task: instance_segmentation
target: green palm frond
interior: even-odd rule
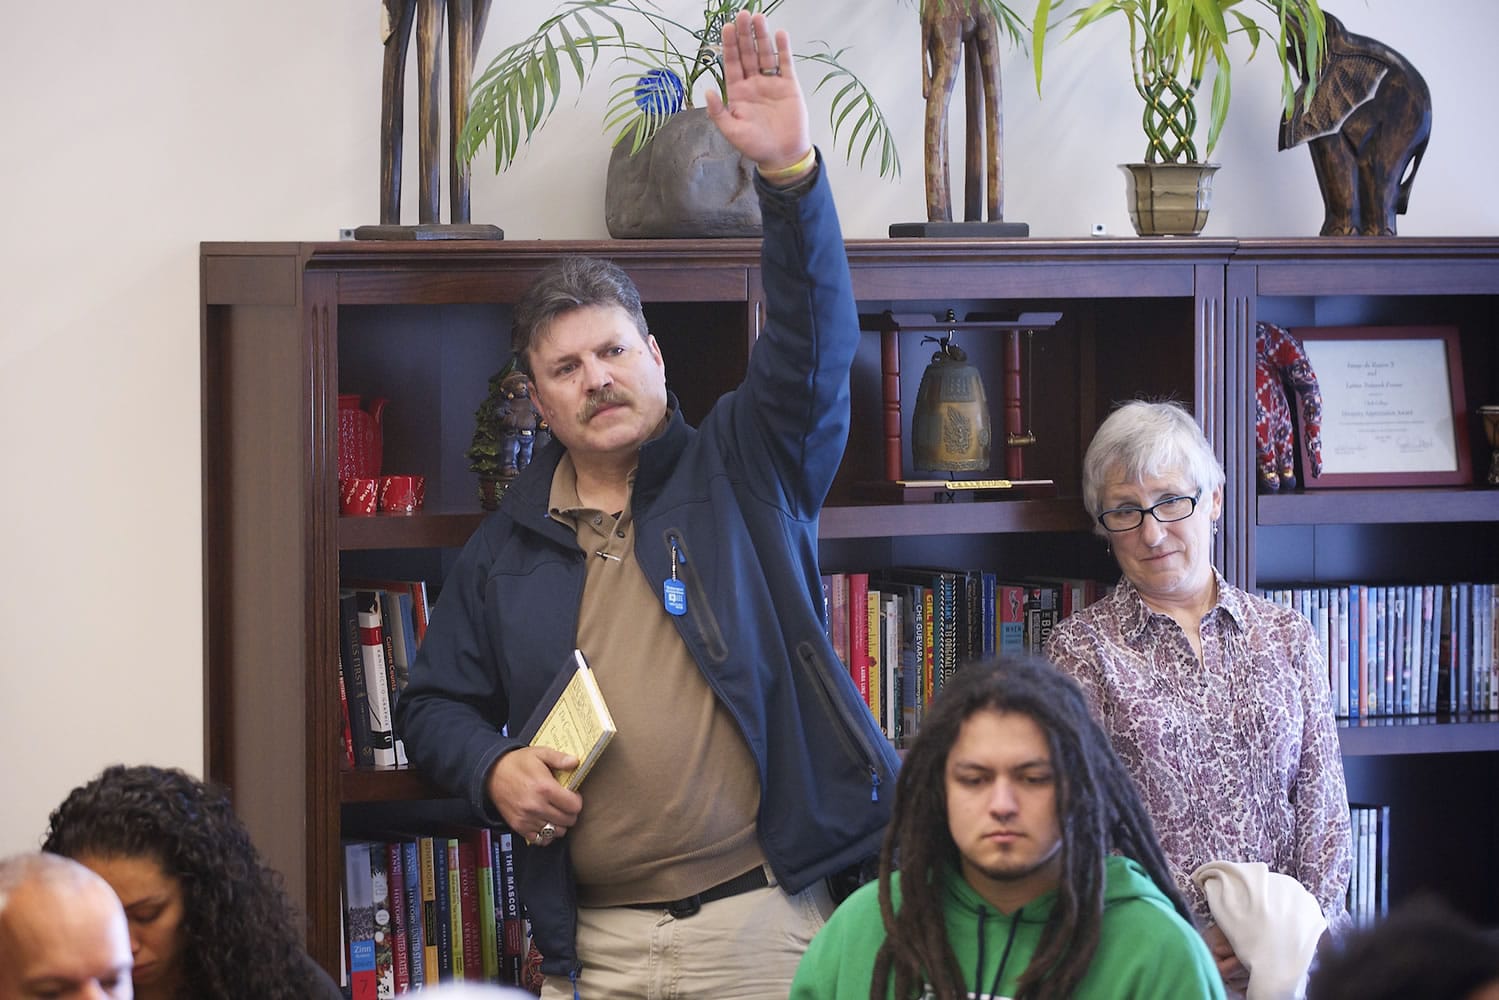
[[[613,79],[603,126],[615,145],[629,140],[632,152],[640,150],[669,116],[654,102],[637,100],[638,81],[653,70],[669,70],[682,82],[684,107],[694,106],[698,84],[710,81],[722,91],[721,30],[741,10],[771,14],[787,0],[703,0],[701,22],[689,25],[669,14],[653,0],[563,0],[557,11],[526,38],[502,50],[476,78],[471,89],[469,113],[458,143],[459,156],[470,162],[485,143],[493,144],[496,172],[503,172],[554,112],[565,88],[585,86],[603,58],[622,69]],[[846,159],[867,165],[877,149],[881,177],[900,177],[900,162],[894,138],[870,88],[840,61],[846,50],[834,51],[823,42],[820,50],[798,55],[799,64],[817,66],[823,74],[813,93],[829,87],[834,94],[829,114],[835,145],[846,142]],[[993,10],[1012,42],[1023,45],[1024,23],[1000,0],[981,0]],[[922,4],[955,0],[919,0]]]
[[[861,168],[865,166],[875,143],[880,145],[879,175],[899,178],[901,171],[898,151],[887,121],[868,88],[858,76],[841,64],[840,59],[846,48],[834,52],[822,43],[813,43],[824,46],[824,51],[800,54],[797,60],[821,66],[826,70],[814,93],[831,86],[840,87],[832,96],[830,111],[835,146],[848,119],[857,112],[857,117],[849,128],[845,159],[853,163],[853,151],[860,138],[864,138],[858,161]]]

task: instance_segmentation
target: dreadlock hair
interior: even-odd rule
[[[183,896],[180,954],[184,973],[183,997],[244,998],[248,1000],[300,1000],[322,994],[301,942],[292,908],[283,891],[280,874],[264,864],[223,791],[174,768],[115,765],[72,792],[51,815],[43,850],[70,857],[147,858],[157,861],[165,875],[179,880]]]
[[[886,938],[876,955],[870,995],[873,1000],[895,997],[921,997],[925,980],[938,1000],[957,1000],[967,995],[957,958],[947,935],[942,903],[946,872],[959,864],[958,850],[948,827],[945,786],[947,758],[966,719],[983,709],[1020,713],[1032,719],[1045,732],[1056,782],[1061,871],[1057,903],[1046,923],[1036,952],[1017,985],[1016,1000],[1070,997],[1086,974],[1097,947],[1103,911],[1106,856],[1112,848],[1140,863],[1183,918],[1192,924],[1191,912],[1177,888],[1134,783],[1090,713],[1078,685],[1039,656],[1007,655],[963,666],[944,685],[928,710],[898,772],[893,814],[880,854],[879,897]],[[892,872],[900,870],[902,902],[897,914],[892,901]]]

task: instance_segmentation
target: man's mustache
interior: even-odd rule
[[[595,416],[598,410],[606,406],[619,405],[631,405],[631,399],[628,393],[612,388],[600,390],[586,400],[579,416],[580,423],[587,423]]]

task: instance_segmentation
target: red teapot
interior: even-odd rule
[[[388,400],[382,397],[373,398],[366,409],[359,394],[340,393],[338,399],[338,475],[340,480],[352,478],[377,478],[381,471],[383,444],[381,420]]]

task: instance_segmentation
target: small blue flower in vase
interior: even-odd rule
[[[657,68],[649,71],[638,80],[634,92],[635,103],[646,113],[659,116],[672,115],[682,110],[685,91],[683,83],[679,76],[669,69]]]

